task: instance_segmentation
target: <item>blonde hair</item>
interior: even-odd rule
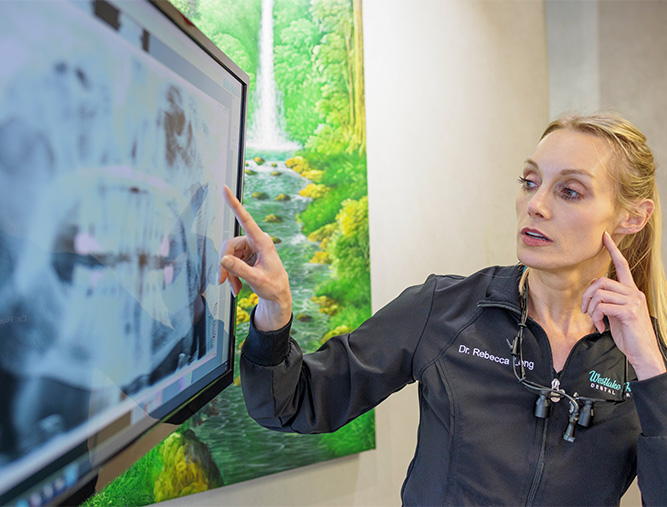
[[[542,139],[555,130],[565,129],[594,135],[608,142],[612,150],[617,154],[616,161],[609,169],[617,188],[615,204],[618,210],[634,212],[633,203],[649,198],[654,204],[654,209],[645,227],[637,233],[625,236],[618,245],[621,252],[628,261],[636,286],[646,295],[649,312],[658,322],[659,329],[664,331],[667,327],[667,281],[665,277],[661,255],[661,232],[662,222],[660,205],[655,176],[656,168],[653,155],[646,143],[646,137],[632,123],[621,117],[611,114],[598,113],[591,115],[568,114],[558,118],[549,124],[540,139]],[[616,279],[615,266],[610,262],[608,277]]]

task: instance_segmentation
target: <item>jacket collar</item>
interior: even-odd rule
[[[519,264],[511,266],[498,267],[487,289],[486,297],[478,302],[478,306],[483,307],[494,307],[503,308],[521,315],[521,304],[519,290],[519,282],[525,266]],[[610,333],[609,321],[606,316],[604,319],[605,331],[600,334]]]
[[[519,282],[524,269],[524,265],[516,264],[518,265],[499,267],[497,268],[492,279],[487,288],[486,296],[478,302],[478,306],[489,307],[498,307],[507,309],[519,314],[521,311],[521,307],[519,291]]]

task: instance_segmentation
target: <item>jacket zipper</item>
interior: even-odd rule
[[[544,422],[539,455],[537,465],[526,502],[526,506],[532,505],[538,490],[544,468],[545,462],[546,445],[548,428],[550,419],[548,418],[544,420]],[[516,314],[520,314],[520,310],[514,306],[503,302],[482,302],[477,305],[482,308],[494,307],[501,308],[512,312]],[[560,382],[556,377],[552,381],[552,388],[556,389],[560,388]]]
[[[557,377],[552,380],[551,387],[551,389],[555,391],[560,391],[560,381]],[[560,401],[562,398],[562,396],[557,394],[552,394],[550,398],[551,398],[551,401],[555,403]]]
[[[533,504],[539,488],[544,468],[547,436],[550,417],[545,420],[542,436],[539,457],[525,506],[529,506]],[[551,385],[552,389],[556,390],[560,390],[560,382],[559,377],[566,369],[574,350],[588,335],[586,335],[575,344],[570,351],[562,370],[554,376]],[[519,315],[521,310],[512,305],[502,302],[489,302],[487,301],[478,303],[478,306],[482,308],[495,307],[502,308]],[[553,403],[559,401],[562,398],[552,398]],[[547,344],[550,348],[547,336]]]
[[[544,426],[542,434],[542,439],[538,461],[536,469],[525,505],[528,506],[533,505],[534,500],[540,483],[544,467],[544,461],[546,447],[547,433],[550,419],[548,417],[544,422]]]
[[[526,504],[528,506],[533,504],[536,495],[541,481],[545,463],[545,456],[548,428],[550,417],[545,420],[541,441],[540,452],[536,469],[531,485],[527,499]],[[556,391],[560,390],[560,381],[556,375],[551,382],[551,388]],[[559,402],[562,398],[552,394],[551,401],[555,403]]]

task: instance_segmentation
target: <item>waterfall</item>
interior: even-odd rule
[[[290,141],[286,138],[280,127],[278,115],[278,103],[274,75],[273,28],[273,0],[262,0],[262,6],[260,26],[259,65],[256,87],[254,121],[252,129],[249,133],[247,145],[250,149],[268,151],[288,151],[300,148],[299,144]]]

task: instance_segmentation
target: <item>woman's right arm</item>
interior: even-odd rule
[[[334,431],[356,417],[373,408],[392,393],[417,380],[421,363],[416,357],[421,338],[432,310],[436,279],[433,275],[422,285],[409,288],[351,333],[331,338],[314,353],[303,354],[297,343],[289,335],[289,324],[282,329],[267,333],[257,331],[252,324],[241,355],[241,383],[248,412],[258,423],[270,429],[303,433],[317,433]]]
[[[262,425],[272,429],[305,433],[333,431],[352,419],[372,408],[393,392],[415,380],[414,354],[431,311],[436,281],[433,276],[423,285],[410,288],[352,333],[331,338],[315,353],[303,355],[297,343],[290,338],[291,300],[288,277],[269,236],[263,232],[235,197],[226,188],[225,197],[247,235],[226,241],[222,248],[219,282],[229,281],[235,295],[239,293],[242,277],[259,297],[258,305],[251,314],[250,331],[243,348],[240,362],[242,387],[249,414]]]

